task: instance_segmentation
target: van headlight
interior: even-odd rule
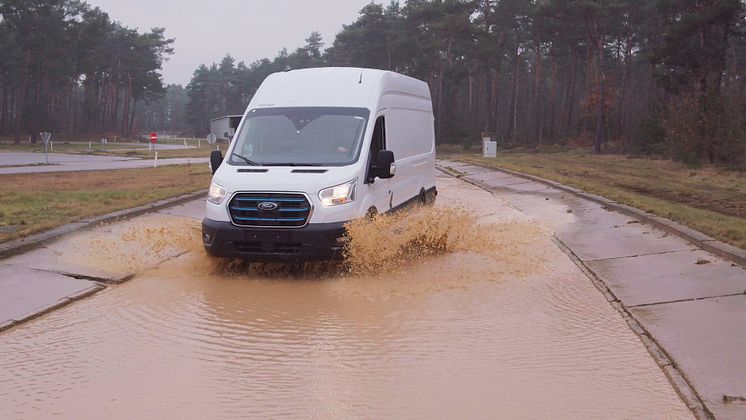
[[[221,204],[225,198],[226,194],[226,189],[212,182],[211,183],[208,194],[208,201],[215,204]]]
[[[357,179],[355,179],[346,183],[324,189],[319,192],[319,198],[322,204],[327,207],[345,204],[352,202],[355,197]]]

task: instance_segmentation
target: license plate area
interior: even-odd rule
[[[250,231],[245,233],[245,238],[247,241],[266,242],[289,242],[290,237],[288,232],[279,232],[257,231]]]

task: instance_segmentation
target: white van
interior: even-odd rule
[[[434,124],[430,92],[427,83],[394,72],[354,68],[317,68],[276,73],[266,78],[250,103],[224,158],[218,150],[210,157],[213,176],[203,222],[203,242],[208,253],[217,256],[240,258],[249,261],[325,260],[339,257],[344,246],[345,222],[372,214],[387,212],[416,202],[429,203],[436,196]]]

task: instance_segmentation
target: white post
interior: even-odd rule
[[[52,152],[54,152],[53,142],[50,142],[50,147]]]
[[[89,147],[87,148],[91,149],[91,143],[90,139],[88,143]]]
[[[201,139],[198,139],[198,149],[201,148]]]
[[[185,137],[183,141],[184,141],[184,146],[186,147],[187,146],[187,142]]]
[[[158,153],[156,150],[154,157],[153,169],[154,168],[158,167],[157,166]]]

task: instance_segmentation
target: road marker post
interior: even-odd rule
[[[44,144],[45,148],[45,164],[47,165],[49,164],[48,151],[48,147],[49,141],[51,137],[51,132],[42,132],[39,134]]]
[[[156,146],[158,139],[158,134],[155,132],[151,132],[149,137],[150,141],[151,150],[155,151],[154,156],[153,168],[157,168],[157,163],[158,153],[156,150]]]

